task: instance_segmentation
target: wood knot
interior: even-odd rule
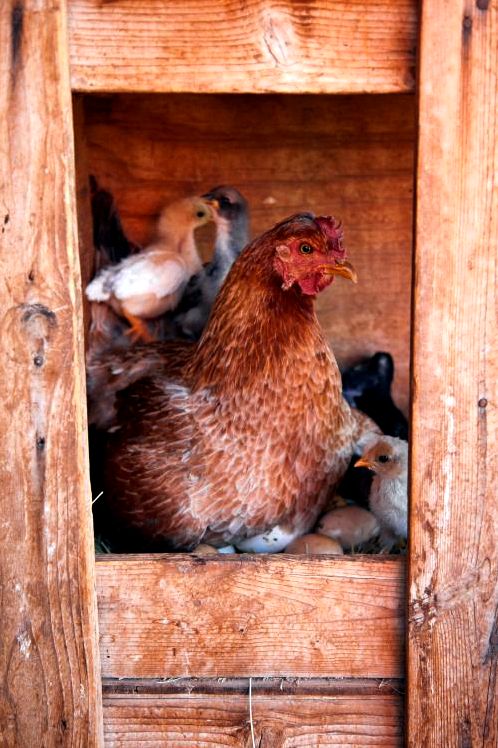
[[[473,21],[472,22],[472,17],[468,15],[464,15],[462,24],[463,30],[463,34],[464,40],[468,39],[470,37],[472,29]]]
[[[292,22],[285,14],[273,10],[265,12],[262,18],[263,41],[269,53],[272,57],[278,67],[286,67],[291,65],[295,62],[293,51],[295,44],[295,36]]]
[[[430,631],[438,615],[438,605],[437,594],[434,594],[430,588],[426,587],[422,596],[411,601],[409,608],[409,619],[415,629],[422,631],[428,628]]]
[[[487,399],[483,397],[479,399],[478,404],[479,408],[481,408],[483,409],[487,407],[488,403]]]
[[[23,324],[27,324],[35,317],[41,316],[46,319],[51,327],[56,326],[56,314],[43,305],[39,303],[27,304],[20,305],[22,312],[21,320]]]
[[[52,332],[57,326],[57,321],[56,314],[41,303],[36,303],[32,304],[23,304],[18,307],[21,313],[20,318],[23,331],[26,336],[33,344],[35,357],[42,355],[43,349],[46,344],[49,340]],[[34,361],[35,365],[39,365]]]
[[[489,6],[489,0],[476,0],[476,6],[479,10],[484,11],[488,10]]]
[[[17,2],[13,7],[11,13],[11,64],[14,71],[16,67],[21,53],[24,16],[24,10],[22,2]]]

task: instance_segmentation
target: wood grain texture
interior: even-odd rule
[[[410,568],[408,728],[409,746],[489,747],[498,745],[497,659],[498,655],[498,526],[497,522],[498,468],[497,264],[498,250],[498,3],[436,2],[423,5],[421,39],[420,98],[420,130],[417,184],[416,261],[413,365],[411,559]]]
[[[126,229],[134,242],[148,242],[160,206],[180,196],[202,192],[218,184],[231,183],[247,196],[251,208],[253,233],[257,235],[287,215],[304,210],[336,215],[344,221],[346,245],[360,276],[358,286],[338,281],[318,298],[320,318],[340,364],[347,365],[380,349],[392,352],[397,368],[394,393],[404,411],[408,407],[413,176],[415,132],[414,100],[411,96],[198,96],[190,95],[87,97],[85,104],[88,166],[104,187],[113,191]]]
[[[271,3],[266,0],[225,0],[215,3],[204,0],[115,0],[109,3],[98,0],[69,0],[69,19],[72,86],[74,90],[100,92],[167,92],[238,93],[287,92],[291,93],[406,92],[413,90],[417,15],[416,0],[353,0],[349,2],[322,0],[314,2],[283,0]]]
[[[347,558],[274,556],[202,557],[169,554],[162,556],[100,556],[97,562],[97,581],[101,646],[102,672],[105,677],[147,678],[183,676],[205,677],[268,676],[399,677],[403,672],[403,560],[360,556]]]
[[[380,687],[377,693],[298,694],[259,692],[252,682],[252,713],[255,744],[261,748],[313,748],[320,746],[341,746],[399,748],[402,744],[402,697],[396,693],[384,693]],[[244,693],[222,692],[215,694],[189,693],[144,694],[136,695],[109,693],[104,695],[104,725],[106,746],[136,748],[172,746],[186,748],[248,748],[252,747],[248,691],[248,680]]]
[[[0,315],[0,428],[1,534],[0,557],[0,733],[2,746],[101,746],[102,719],[97,639],[93,543],[87,459],[85,393],[74,186],[71,103],[64,2],[7,0],[0,7],[0,155],[2,182],[0,217],[0,276],[2,280],[2,303]]]

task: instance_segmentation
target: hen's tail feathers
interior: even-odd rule
[[[131,254],[135,253],[141,248],[127,238],[122,226],[120,217],[113,197],[111,193],[99,187],[96,178],[91,174],[90,180],[91,201],[93,222],[93,239],[95,247],[103,256],[101,264],[115,264]]]
[[[111,430],[116,424],[116,395],[139,380],[151,376],[157,376],[167,379],[175,379],[180,375],[191,356],[194,349],[193,345],[184,341],[172,341],[164,343],[138,344],[128,347],[108,347],[104,349],[90,348],[87,354],[87,389],[89,409],[89,423],[100,429]]]
[[[99,303],[91,303],[91,322],[88,337],[88,348],[89,356],[92,357],[113,346],[124,348],[128,347],[131,343],[129,336],[127,334],[128,327],[125,321],[115,313],[107,304]]]
[[[126,237],[114,199],[111,193],[101,188],[94,176],[89,175],[93,224],[93,240],[97,254],[95,266],[97,274],[86,289],[86,294],[91,302],[109,300],[109,289],[105,289],[107,274],[101,270],[107,265],[114,265],[126,257],[140,250],[139,246],[132,242]],[[89,332],[89,355],[95,355],[112,345],[126,347],[131,343],[125,334],[128,325],[105,303],[91,303],[91,324]]]
[[[87,355],[87,389],[89,408],[88,417],[89,423],[100,429],[109,429],[114,425],[116,414],[116,394],[148,374],[160,363],[160,356],[154,350],[133,356],[134,352],[139,353],[140,346],[135,346],[131,352],[122,349],[90,350]]]

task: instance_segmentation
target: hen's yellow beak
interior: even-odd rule
[[[343,261],[337,261],[333,264],[329,264],[321,266],[320,271],[326,275],[338,275],[350,280],[354,283],[357,283],[358,276],[356,271],[349,261]]]

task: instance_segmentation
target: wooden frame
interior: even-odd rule
[[[309,677],[312,662],[313,677],[358,678],[399,678],[403,677],[404,571],[400,560],[362,556],[338,559],[323,557],[312,559],[283,556],[209,558],[158,554],[154,556],[102,556],[97,565],[101,643],[102,675],[108,678],[132,678],[185,677]]]
[[[208,0],[147,0],[146,7],[141,1],[102,3],[98,0],[70,0],[69,20],[72,90],[91,92],[122,92],[277,93],[374,93],[407,92],[413,90],[415,78],[416,4],[414,0],[354,0],[346,3],[321,0],[314,4],[286,2],[273,6],[262,0],[240,3],[229,0],[213,3]]]
[[[411,530],[409,585],[408,698],[408,732],[410,746],[498,745],[497,665],[498,599],[498,527],[496,520],[498,423],[496,406],[498,376],[496,294],[496,267],[498,244],[498,112],[497,83],[498,7],[480,0],[471,8],[463,1],[452,4],[450,13],[444,1],[424,4],[421,21],[419,123],[414,303],[412,411]]]
[[[414,302],[411,513],[408,627],[408,744],[415,746],[495,746],[498,741],[496,693],[497,635],[497,531],[493,501],[497,493],[497,387],[495,266],[497,251],[497,8],[493,0],[475,3],[436,1],[423,4],[420,31],[419,143]],[[2,138],[2,276],[6,282],[2,343],[2,472],[4,497],[0,505],[2,616],[0,731],[7,745],[103,744],[84,399],[81,294],[77,256],[69,60],[64,2],[8,0],[1,9]],[[244,593],[240,561],[160,558],[143,561],[142,577],[191,590],[169,600],[168,615],[154,598],[142,610],[138,598],[140,582],[132,575],[138,560],[115,558],[97,563],[107,744],[117,744],[132,719],[138,746],[147,738],[165,745],[175,737],[175,720],[190,724],[190,745],[214,744],[202,731],[202,720],[224,710],[224,745],[240,745],[250,739],[243,675],[301,676],[304,662],[325,642],[314,683],[281,681],[283,695],[255,681],[256,732],[263,745],[275,740],[275,724],[281,724],[279,742],[305,734],[309,744],[337,745],[338,735],[355,745],[398,745],[401,738],[399,685],[400,617],[402,571],[400,561],[258,559],[246,565],[255,594]],[[143,17],[140,2],[100,4],[93,0],[69,0],[69,30],[72,89],[93,91],[202,91],[400,92],[413,89],[414,1],[343,5],[323,0],[308,11],[289,2],[274,10],[258,0],[245,4],[240,16],[227,1],[217,9],[202,2],[148,4],[156,10]],[[216,630],[227,644],[224,676],[234,680],[216,685],[220,660],[202,660],[203,631],[186,628],[188,606],[199,600],[199,588],[230,569],[226,617]],[[252,668],[251,650],[261,659],[272,640],[267,631],[280,624],[270,594],[289,589],[288,607],[302,624],[303,638],[290,648],[270,652],[267,671]],[[340,656],[361,633],[349,599],[364,605],[375,594],[389,629],[370,632],[360,658]],[[223,56],[224,77],[213,64],[213,46],[194,44],[202,27],[221,18],[224,31],[217,40],[216,54]],[[303,575],[315,585],[327,577],[326,594],[310,605],[310,592],[294,593]],[[326,612],[338,598],[348,626],[327,628]],[[215,596],[199,605],[205,626],[213,621],[223,602]],[[159,663],[143,657],[142,629],[158,642]],[[202,677],[177,686],[156,682],[164,667],[176,677]],[[265,610],[268,629],[249,632],[254,610]],[[245,594],[244,622],[228,614],[232,601]],[[138,649],[132,654],[120,635],[125,630],[138,631]],[[160,634],[168,616],[178,630],[166,645]],[[396,648],[383,662],[377,656],[383,641],[392,638]],[[385,586],[375,574],[370,591],[361,586],[373,567],[385,574]],[[347,677],[339,696],[339,681],[322,681],[322,676]],[[151,731],[146,718],[152,711],[161,727]],[[340,713],[352,715],[342,730]],[[344,584],[352,567],[361,571]],[[155,24],[159,11],[169,23]],[[168,646],[174,639],[180,660]],[[205,15],[191,17],[201,4]]]
[[[0,559],[1,598],[1,673],[0,732],[5,745],[101,745],[102,719],[95,591],[95,570],[87,448],[83,334],[76,215],[72,116],[65,7],[48,2],[5,2],[0,8],[1,90],[1,171],[2,175],[1,262],[3,291],[0,423],[2,435],[0,525],[2,529]]]

